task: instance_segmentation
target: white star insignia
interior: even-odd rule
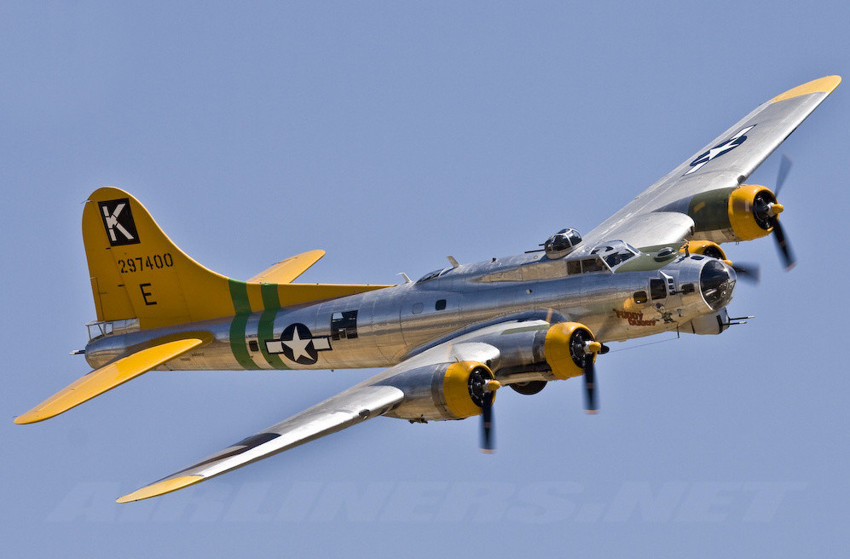
[[[311,358],[310,353],[306,351],[306,347],[312,342],[312,338],[301,339],[297,328],[295,327],[292,340],[285,340],[281,342],[291,349],[293,353],[293,360],[297,361],[302,356],[309,358]]]
[[[701,156],[692,163],[692,168],[685,173],[685,176],[695,172],[703,166],[717,157],[739,146],[743,141],[737,144],[734,143],[755,126],[753,125],[743,129],[727,140],[708,150],[705,154]]]

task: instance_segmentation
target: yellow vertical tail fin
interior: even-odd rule
[[[278,308],[288,305],[335,298],[385,287],[381,285],[362,285],[290,284],[280,280],[292,280],[323,255],[324,251],[312,251],[285,261],[256,278],[276,280],[281,283],[240,282],[213,272],[195,261],[178,248],[157,224],[144,206],[129,193],[114,187],[105,187],[92,192],[87,201],[83,213],[82,230],[98,321],[138,319],[141,329],[154,328]]]
[[[98,320],[106,321],[137,318],[142,328],[150,328],[223,316],[234,313],[227,278],[209,270],[196,262],[177,247],[158,226],[148,211],[131,195],[117,188],[103,187],[91,194],[84,207],[82,229]]]

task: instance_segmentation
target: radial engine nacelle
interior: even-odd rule
[[[586,357],[591,357],[594,362],[601,347],[590,330],[582,324],[574,322],[563,322],[553,325],[546,333],[544,344],[544,357],[551,370],[552,375],[557,379],[562,380],[583,375]]]
[[[494,398],[496,386],[491,383],[495,381],[495,375],[487,365],[473,361],[461,361],[452,363],[443,363],[428,365],[408,371],[394,383],[405,392],[405,399],[399,406],[385,415],[414,421],[463,419],[481,414],[485,403],[485,398]]]
[[[694,196],[689,203],[688,214],[695,222],[694,237],[714,241],[719,243],[728,242],[746,241],[763,237],[771,233],[776,223],[776,218],[784,209],[772,191],[764,186],[743,184],[737,187],[715,190]]]
[[[721,260],[730,265],[731,265],[731,261],[729,261],[725,252],[718,244],[712,241],[700,240],[692,240],[683,244],[679,251],[681,253],[700,254]]]
[[[574,322],[563,322],[551,324],[539,322],[510,329],[496,329],[490,334],[479,337],[474,342],[489,349],[486,363],[475,361],[446,362],[429,364],[406,371],[400,375],[392,377],[391,383],[406,393],[403,402],[384,415],[416,421],[461,419],[482,414],[487,405],[492,406],[495,391],[503,384],[515,382],[562,380],[583,375],[593,366],[597,353],[604,350],[587,326]]]

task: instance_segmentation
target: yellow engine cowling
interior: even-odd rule
[[[715,242],[703,240],[692,240],[683,244],[679,251],[681,253],[685,253],[686,251],[692,254],[699,254],[718,259],[731,266],[732,262],[728,259],[724,250]]]
[[[689,203],[688,214],[694,221],[694,238],[718,243],[729,242],[747,241],[766,236],[772,231],[767,212],[771,207],[776,214],[782,211],[773,192],[764,186],[743,184],[737,187],[714,190],[695,195]]]
[[[454,363],[448,366],[443,377],[443,394],[446,406],[451,414],[459,419],[482,414],[481,403],[475,401],[473,383],[491,380],[495,378],[492,372],[486,365],[472,361],[463,361]]]
[[[491,369],[485,364],[475,361],[461,361],[449,363],[440,363],[412,369],[392,379],[393,384],[405,392],[404,401],[384,415],[386,416],[417,421],[446,420],[462,419],[481,414],[485,398],[495,398],[495,391],[499,386]]]
[[[741,185],[730,194],[728,205],[728,214],[731,227],[736,237],[744,242],[768,235],[772,229],[768,222],[761,218],[756,210],[758,203],[777,203],[777,199],[771,190],[763,186],[755,185]]]
[[[584,324],[573,322],[565,322],[552,325],[545,335],[544,350],[544,357],[551,370],[554,377],[561,380],[583,375],[583,361],[586,351],[587,344],[598,344],[592,332]],[[596,351],[592,351],[593,359],[596,360]]]

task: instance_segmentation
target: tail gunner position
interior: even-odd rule
[[[83,234],[97,317],[89,326],[90,339],[83,353],[94,370],[15,420],[22,425],[49,419],[150,370],[330,369],[384,367],[386,371],[173,475],[119,499],[124,502],[148,498],[184,487],[380,415],[420,422],[482,416],[482,448],[492,450],[492,409],[497,389],[506,385],[523,394],[536,394],[550,381],[584,377],[587,412],[597,411],[595,360],[607,351],[606,344],[670,331],[717,335],[736,322],[727,312],[738,277],[753,277],[754,269],[731,264],[719,243],[751,240],[772,234],[788,269],[795,261],[778,218],[783,209],[776,196],[789,168],[783,159],[775,191],[744,181],[839,84],[839,76],[828,76],[797,87],[767,101],[584,237],[572,228],[557,232],[538,251],[462,266],[450,257],[450,266],[399,285],[296,284],[292,282],[325,254],[319,249],[286,259],[246,282],[224,277],[201,266],[175,246],[136,198],[118,188],[104,187],[91,194],[83,211]]]

